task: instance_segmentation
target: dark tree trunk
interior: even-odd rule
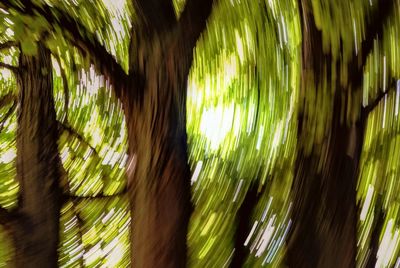
[[[20,217],[14,228],[14,232],[16,251],[16,267],[57,267],[58,256],[57,251],[59,239],[59,221],[60,199],[59,181],[61,164],[58,152],[57,142],[58,138],[56,118],[54,107],[51,57],[50,52],[43,44],[38,43],[38,53],[34,56],[29,56],[21,52],[19,60],[20,70],[18,76],[19,98],[17,149],[17,177],[20,184],[20,193],[18,213]]]
[[[142,86],[140,96],[128,96],[123,100],[128,130],[130,156],[127,169],[130,199],[132,207],[132,267],[186,267],[186,237],[191,210],[190,189],[190,173],[187,156],[186,119],[186,81],[189,70],[188,65],[179,59],[174,33],[168,33],[168,37],[161,39],[157,37],[151,40],[142,37],[141,42],[146,48],[140,56],[142,66],[135,66],[136,74],[134,84]]]
[[[294,195],[294,227],[289,238],[287,256],[288,267],[355,267],[357,211],[356,206],[356,185],[358,168],[365,130],[365,116],[361,115],[355,120],[346,120],[346,113],[349,103],[349,95],[354,94],[355,90],[348,87],[343,87],[338,79],[340,71],[340,63],[333,64],[331,55],[323,52],[321,32],[316,28],[310,6],[304,1],[300,1],[302,18],[303,45],[302,64],[302,81],[301,90],[307,99],[308,94],[306,90],[315,90],[315,95],[330,94],[331,111],[332,115],[325,124],[325,135],[321,141],[315,141],[311,152],[306,150],[303,142],[309,138],[307,130],[317,125],[312,125],[311,115],[306,113],[307,105],[312,105],[322,108],[323,103],[317,103],[321,99],[316,96],[316,102],[304,101],[304,111],[300,111],[299,122],[298,156],[295,165],[295,179],[293,187]],[[323,85],[327,85],[328,91],[322,92]],[[334,93],[330,93],[330,87],[334,87]]]
[[[357,126],[349,127],[340,123],[340,112],[336,108],[341,104],[335,104],[332,126],[331,134],[324,143],[326,151],[319,154],[306,155],[300,154],[296,162],[296,175],[294,187],[295,196],[294,203],[294,228],[289,243],[287,256],[289,267],[355,267],[357,211],[356,206],[356,183],[358,171],[358,164],[363,138],[363,126]],[[357,149],[351,153],[348,149],[353,146]]]
[[[187,152],[186,115],[186,96],[188,75],[193,58],[193,50],[200,35],[206,25],[206,21],[211,11],[213,0],[188,0],[178,21],[175,17],[172,1],[142,0],[133,0],[133,4],[138,14],[131,37],[129,65],[129,85],[122,89],[121,99],[127,123],[129,156],[127,167],[129,194],[132,215],[131,236],[131,251],[132,267],[138,268],[157,267],[169,268],[186,267],[187,261],[187,234],[189,221],[192,210],[190,182],[190,173]],[[155,10],[163,11],[155,14]]]

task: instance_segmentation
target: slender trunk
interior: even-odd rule
[[[287,260],[289,267],[354,267],[356,254],[356,227],[357,223],[356,188],[358,169],[365,129],[365,116],[361,115],[358,119],[348,122],[345,112],[350,104],[349,95],[353,94],[354,89],[341,87],[338,77],[340,72],[339,65],[332,63],[332,57],[327,53],[323,53],[321,32],[316,28],[310,8],[305,2],[301,1],[303,38],[302,91],[306,99],[310,92],[304,93],[308,90],[315,90],[316,102],[305,101],[305,109],[299,116],[299,133],[298,156],[295,164],[294,201],[294,228],[290,236],[288,245]],[[308,138],[307,130],[325,122],[312,123],[311,115],[304,112],[309,104],[320,108],[328,103],[320,103],[323,94],[330,94],[331,115],[325,125],[325,135],[321,141],[315,141],[311,152],[306,150],[303,142]],[[329,88],[326,92],[322,92],[324,85],[335,89],[333,94]]]
[[[364,267],[375,267],[375,266],[377,262],[377,255],[379,248],[380,242],[379,240],[380,234],[384,225],[385,221],[385,211],[384,211],[382,206],[383,200],[382,202],[383,197],[382,196],[378,196],[377,201],[375,207],[376,207],[378,211],[376,213],[377,217],[374,220],[373,226],[373,230],[371,234],[370,247],[370,253],[368,257],[366,266]]]
[[[38,42],[38,53],[34,56],[29,56],[21,52],[19,60],[20,70],[18,77],[19,101],[17,147],[17,176],[20,184],[19,213],[21,217],[14,228],[16,252],[16,267],[57,267],[58,256],[57,251],[59,239],[59,221],[60,199],[59,181],[61,162],[58,154],[57,139],[58,139],[56,117],[54,108],[51,58],[50,51]]]
[[[250,253],[249,247],[244,245],[247,237],[248,236],[252,226],[251,223],[251,216],[259,201],[263,194],[265,187],[263,187],[259,193],[257,187],[259,186],[256,184],[251,184],[249,188],[246,193],[245,197],[236,214],[237,230],[236,228],[235,234],[234,249],[235,249],[230,265],[231,268],[237,268],[244,267],[246,260]]]
[[[176,46],[162,42],[157,37],[146,43],[146,54],[141,55],[143,66],[135,66],[142,80],[134,83],[143,87],[141,96],[132,97],[128,95],[123,101],[128,130],[129,144],[129,159],[127,169],[132,218],[131,240],[132,244],[132,267],[186,267],[186,237],[191,210],[190,191],[190,173],[187,156],[186,117],[186,82],[189,68],[183,68],[176,50]],[[138,100],[133,103],[133,99]]]

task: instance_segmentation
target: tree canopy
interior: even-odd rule
[[[135,217],[147,217],[146,208],[155,207],[146,198],[154,199],[170,181],[152,184],[161,175],[153,170],[174,170],[172,163],[189,161],[190,175],[185,177],[185,166],[180,174],[190,184],[193,209],[187,233],[187,262],[189,267],[236,267],[235,261],[246,267],[279,267],[298,257],[298,247],[304,240],[304,250],[314,250],[315,245],[342,243],[354,248],[354,262],[360,268],[369,263],[381,267],[396,267],[400,266],[399,145],[400,61],[398,48],[400,25],[398,13],[400,5],[398,0],[299,0],[217,0],[213,1],[179,0],[161,2],[148,0],[109,0],[27,1],[3,0],[0,6],[0,267],[7,267],[16,258],[12,234],[6,216],[19,207],[21,191],[17,173],[17,132],[21,101],[17,75],[25,71],[19,61],[20,55],[35,56],[41,43],[51,52],[53,93],[58,137],[58,154],[62,163],[60,224],[58,263],[59,267],[128,267],[135,256],[135,247],[131,247]],[[301,257],[322,268],[329,246]],[[185,141],[183,148],[187,156],[173,149]],[[355,238],[342,237],[348,227]],[[140,189],[149,189],[149,195],[141,194]],[[341,257],[339,250],[328,254]],[[134,177],[130,175],[135,168],[139,170]]]

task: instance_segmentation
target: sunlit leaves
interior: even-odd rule
[[[16,132],[17,128],[16,121],[17,112],[16,95],[17,94],[15,77],[8,69],[0,69],[0,98],[1,102],[0,111],[0,206],[7,208],[12,208],[16,206],[17,199],[19,188],[16,179]],[[0,61],[10,64],[14,64],[17,53],[15,49],[6,49],[0,55]]]
[[[375,39],[372,53],[368,57],[364,75],[363,92],[363,106],[368,108],[380,95],[381,98],[375,109],[369,115],[362,157],[362,168],[359,177],[358,191],[357,195],[359,204],[361,208],[358,232],[359,246],[357,260],[360,264],[368,258],[368,253],[372,246],[371,237],[375,232],[378,236],[378,249],[376,258],[378,267],[390,267],[400,260],[395,257],[400,255],[399,224],[400,216],[398,212],[399,201],[398,194],[400,185],[398,164],[400,160],[398,152],[399,148],[399,122],[398,118],[399,110],[400,89],[398,80],[400,76],[398,57],[398,38],[399,26],[398,15],[389,18],[380,39]]]
[[[353,53],[360,53],[361,45],[360,45],[365,35],[365,22],[371,8],[371,1],[360,1],[356,0],[352,1],[328,0],[319,1],[313,0],[312,3],[312,9],[316,25],[322,32],[324,49],[327,53],[331,53],[334,61],[341,59],[344,64],[346,65]]]
[[[58,117],[61,124],[65,126],[60,137],[60,149],[62,161],[69,177],[69,191],[79,196],[90,196],[98,194],[112,195],[119,192],[124,188],[126,183],[124,169],[126,158],[126,134],[121,107],[111,92],[108,83],[91,68],[87,71],[81,70],[77,77],[78,81],[68,92],[69,103],[68,110],[68,118],[65,118],[64,103],[66,98],[61,78],[55,73],[55,94]],[[72,71],[67,69],[68,74]]]
[[[398,223],[400,218],[398,210],[399,206],[398,193],[400,190],[399,171],[399,166],[400,156],[398,152],[400,148],[398,111],[396,113],[396,103],[399,97],[399,92],[390,87],[392,93],[387,95],[370,115],[368,119],[367,130],[363,151],[362,163],[362,167],[359,179],[358,192],[358,201],[361,208],[359,226],[358,230],[359,248],[357,259],[359,263],[367,259],[371,244],[371,237],[375,231],[379,236],[379,240],[378,263],[384,267],[389,267],[395,264],[396,258],[399,254],[400,250],[399,244],[400,240],[398,235],[400,227]],[[383,217],[383,222],[378,226],[379,217]]]
[[[262,199],[263,205],[270,196],[274,200],[270,206],[272,212],[256,230],[252,243],[259,244],[269,220],[275,214],[274,226],[288,221],[280,211],[287,211],[292,174],[287,172],[284,176],[269,176],[281,167],[289,171],[294,159],[291,153],[295,145],[295,105],[298,81],[299,46],[300,42],[299,27],[293,3],[286,2],[270,4],[250,1],[219,1],[208,24],[208,28],[196,49],[196,56],[189,80],[188,97],[188,129],[191,161],[193,170],[194,194],[193,199],[197,206],[193,216],[189,235],[191,264],[196,267],[216,263],[223,265],[228,262],[233,253],[232,243],[235,230],[232,226],[237,210],[242,202],[251,181],[267,185],[267,190]],[[274,254],[262,251],[263,259],[269,256],[269,262],[276,261],[277,252],[282,245],[271,243],[265,240],[265,249],[275,247]],[[283,239],[283,233],[277,233],[275,228],[272,234]],[[259,256],[249,261],[254,265]],[[252,256],[256,255],[256,251],[252,251]]]

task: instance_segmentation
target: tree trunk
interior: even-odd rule
[[[166,38],[154,37],[150,40],[143,37],[139,40],[146,49],[141,50],[143,54],[138,55],[140,64],[135,66],[136,74],[134,84],[143,87],[135,90],[143,93],[139,96],[125,95],[123,101],[128,131],[129,158],[127,168],[129,191],[132,215],[131,243],[132,249],[132,267],[185,267],[187,259],[186,254],[186,237],[191,210],[190,189],[190,173],[187,156],[186,117],[186,87],[189,68],[186,59],[180,63],[174,33],[166,33]]]
[[[330,137],[323,143],[327,147],[325,152],[308,156],[301,153],[296,162],[296,175],[294,187],[295,194],[294,205],[294,228],[289,243],[287,256],[289,267],[355,267],[357,211],[356,206],[356,183],[358,171],[358,165],[363,138],[363,127],[358,124],[352,127],[347,126],[340,123],[340,112],[336,109],[341,104],[335,104],[334,115]],[[357,148],[353,153],[349,153],[349,147]]]
[[[364,114],[353,120],[346,119],[346,113],[350,101],[349,96],[355,93],[354,89],[343,87],[338,79],[340,71],[339,63],[332,63],[332,56],[323,52],[321,32],[316,28],[310,8],[304,1],[300,1],[302,13],[303,49],[302,62],[302,81],[301,90],[306,99],[310,94],[306,91],[315,90],[315,101],[305,101],[303,111],[299,112],[298,155],[295,165],[294,198],[294,227],[289,238],[287,254],[287,260],[289,267],[355,267],[357,211],[356,206],[356,186],[358,169],[365,129],[365,118]],[[313,105],[321,108],[328,103],[321,102],[322,94],[330,94],[331,116],[328,116],[327,122],[319,122],[317,115],[306,114],[307,105]],[[324,136],[321,141],[313,141],[313,147],[311,152],[306,150],[303,142],[310,138],[308,132],[310,128],[316,128],[321,123],[325,129]],[[321,90],[325,86],[329,87],[326,91]],[[330,86],[334,88],[334,93],[330,90]],[[316,122],[311,119],[313,115]]]
[[[52,68],[50,51],[38,42],[38,53],[34,56],[25,55],[22,51],[19,58],[20,70],[18,76],[19,98],[17,149],[17,177],[20,184],[19,213],[20,219],[14,228],[14,232],[16,251],[16,267],[57,267],[58,258],[57,251],[59,239],[59,226],[60,196],[59,181],[61,164],[58,152],[57,140],[58,140],[56,117],[54,108],[53,93]]]

